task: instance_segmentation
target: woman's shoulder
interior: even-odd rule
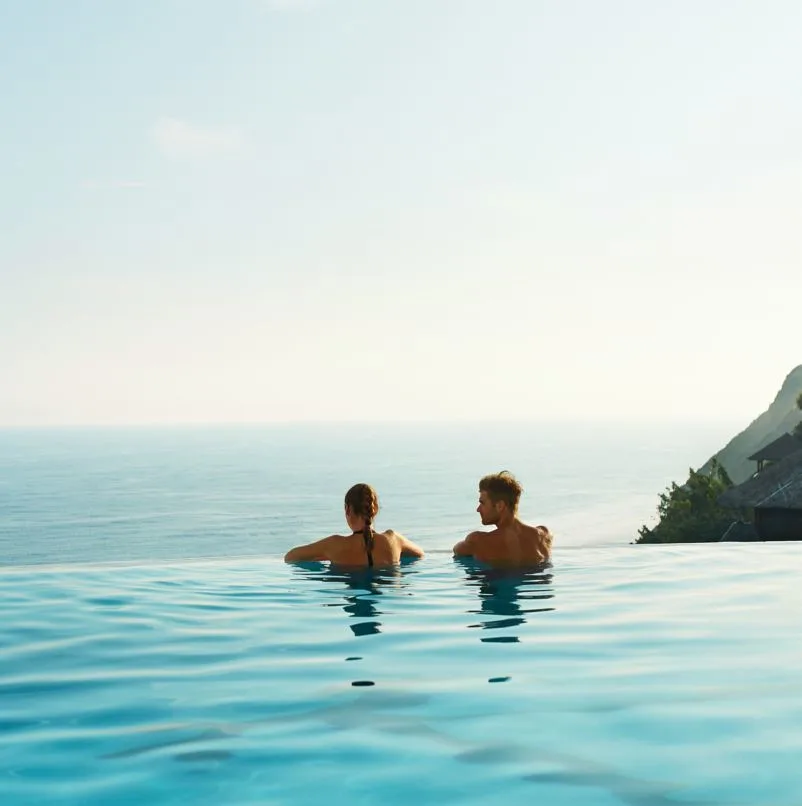
[[[374,538],[384,539],[389,544],[393,544],[393,545],[401,543],[404,539],[400,533],[392,529],[387,529],[380,532],[374,532]]]
[[[411,544],[407,537],[398,531],[392,529],[388,529],[380,533],[388,542],[397,546],[403,551],[407,547],[411,545]]]

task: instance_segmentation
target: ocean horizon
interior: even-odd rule
[[[683,482],[690,467],[699,467],[735,433],[737,425],[706,422],[620,423],[564,422],[496,423],[361,423],[21,427],[0,429],[0,565],[152,561],[282,555],[290,546],[343,530],[342,498],[349,485],[365,480],[377,488],[382,508],[376,526],[401,531],[431,552],[446,551],[467,532],[482,527],[475,512],[478,478],[503,469],[513,471],[524,486],[520,514],[524,521],[547,524],[555,534],[555,548],[630,544],[642,524],[654,524],[658,496],[672,481]]]

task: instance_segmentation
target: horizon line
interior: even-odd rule
[[[460,419],[408,419],[364,420],[353,419],[285,420],[171,420],[103,422],[0,423],[0,431],[25,430],[68,430],[87,429],[98,430],[155,428],[212,428],[216,427],[231,428],[327,426],[403,426],[426,425],[439,426],[502,425],[546,425],[550,424],[581,425],[654,425],[658,424],[717,425],[728,426],[745,421],[741,418],[725,419],[719,416],[699,417],[634,418],[630,417],[596,419],[563,417],[523,418],[498,419],[492,418]]]

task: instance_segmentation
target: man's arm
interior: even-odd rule
[[[285,554],[284,561],[288,563],[309,561],[324,560],[328,559],[327,549],[332,537],[330,536],[315,542],[293,548]]]
[[[553,539],[552,535],[547,527],[542,525],[534,527],[540,540],[539,547],[542,560],[545,561],[550,559]]]
[[[457,543],[453,548],[453,554],[456,556],[473,556],[475,550],[477,538],[482,532],[472,532],[466,536],[463,540]]]

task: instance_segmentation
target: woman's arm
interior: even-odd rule
[[[391,536],[393,536],[398,540],[401,554],[403,556],[421,558],[425,556],[424,550],[412,541],[408,539],[401,534],[393,530],[388,530],[384,533]]]
[[[399,537],[401,544],[401,552],[402,556],[421,558],[425,556],[424,550],[412,541],[406,538],[402,535],[396,535]]]
[[[292,548],[284,557],[284,561],[288,563],[297,562],[325,560],[329,559],[328,554],[328,547],[333,537],[330,536],[312,543]]]

